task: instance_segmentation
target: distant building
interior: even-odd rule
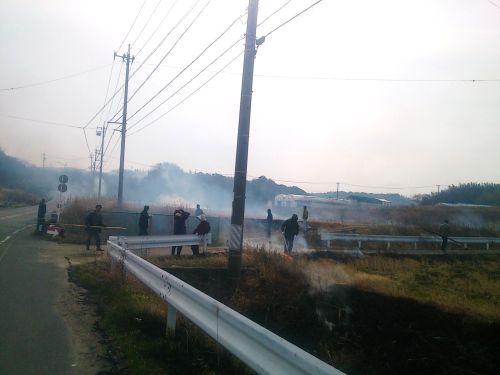
[[[379,205],[383,206],[387,206],[391,205],[391,202],[385,199],[355,195],[351,195],[347,197],[346,196],[346,200],[352,201],[361,204]]]
[[[309,207],[332,206],[346,205],[352,203],[342,199],[326,198],[309,195],[283,194],[280,194],[274,197],[274,206],[279,207],[301,207],[305,205]]]
[[[348,205],[359,204],[387,206],[391,205],[391,202],[385,199],[369,197],[357,195],[351,195],[344,199],[327,198],[310,195],[280,194],[275,196],[273,204],[276,207],[292,207],[292,208],[305,206],[312,207],[344,206]]]

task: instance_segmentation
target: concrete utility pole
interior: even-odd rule
[[[99,173],[98,192],[98,200],[100,200],[101,196],[101,188],[102,178],[103,160],[104,144],[106,128],[106,124],[104,122],[102,129],[101,136],[101,140],[100,159]]]
[[[338,201],[339,197],[339,184],[341,184],[337,182],[336,184],[337,186],[336,198]]]
[[[437,185],[437,192],[439,195],[440,191],[440,185]]]
[[[241,93],[239,121],[233,191],[234,197],[232,206],[231,229],[229,249],[228,270],[230,278],[236,283],[240,276],[243,238],[243,231],[248,156],[249,136],[252,94],[254,63],[256,51],[256,35],[258,4],[258,0],[249,0],[245,47]]]
[[[45,167],[46,155],[45,151],[42,155],[42,165],[44,169]]]
[[[120,206],[123,202],[123,189],[124,167],[125,144],[127,117],[128,88],[129,72],[130,64],[135,58],[130,56],[130,43],[128,46],[128,51],[126,55],[125,54],[120,56],[115,53],[115,56],[121,57],[123,61],[126,61],[125,90],[124,88],[124,102],[122,119],[121,138],[121,143],[120,164],[119,173],[118,196],[118,203]]]

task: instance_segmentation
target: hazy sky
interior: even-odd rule
[[[256,55],[248,176],[264,175],[287,184],[295,184],[309,191],[333,191],[339,181],[341,190],[392,191],[408,195],[436,190],[435,186],[463,182],[500,182],[500,0],[325,0],[269,36]],[[1,0],[0,5],[0,89],[23,86],[29,87],[0,91],[0,146],[8,153],[41,166],[43,152],[47,153],[47,165],[88,168],[90,161],[83,130],[12,118],[17,117],[84,127],[105,102],[106,90],[110,81],[108,97],[122,86],[125,68],[120,59],[113,60],[113,51],[124,53],[129,42],[136,57],[131,69],[129,95],[136,91],[170,49],[166,58],[129,102],[129,133],[126,146],[126,168],[146,169],[157,162],[172,162],[187,170],[232,174],[234,169],[242,64],[241,56],[204,87],[158,121],[133,134],[180,102],[243,50],[243,40],[137,126],[133,125],[197,74],[245,33],[246,14],[241,17],[219,41],[147,106],[132,116],[246,10],[247,0],[212,0],[173,49],[174,44],[208,0],[147,0],[123,45],[121,45],[144,0]],[[316,1],[296,0],[260,0],[259,23],[286,2],[286,6],[257,28],[260,37]],[[122,91],[86,129],[91,150],[100,143],[94,129],[117,113],[123,101]],[[119,146],[114,146],[119,134],[115,133],[105,157],[105,171],[118,168]],[[160,45],[156,47],[194,4],[195,8]],[[409,187],[399,191],[380,187]],[[64,77],[93,70],[70,78]]]

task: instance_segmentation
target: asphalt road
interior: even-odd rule
[[[66,278],[65,272],[52,264],[43,261],[44,242],[34,235],[37,207],[27,207],[18,209],[0,210],[0,374],[10,375],[23,374],[77,374],[76,370],[72,366],[73,354],[69,333],[63,321],[58,315],[54,307],[60,289]]]

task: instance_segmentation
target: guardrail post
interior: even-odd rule
[[[486,250],[489,250],[489,242],[486,242]]]
[[[391,245],[390,242],[387,242],[387,250],[390,250]]]
[[[327,240],[327,248],[330,248],[331,242],[330,240]]]
[[[414,244],[414,250],[417,250],[417,245],[418,245],[416,241]]]
[[[358,241],[358,250],[361,250],[361,241]]]
[[[464,248],[467,249],[468,247],[467,248],[467,244],[465,241],[464,246]]]
[[[176,322],[177,311],[171,304],[167,304],[167,315],[166,334],[167,336],[175,334]]]

